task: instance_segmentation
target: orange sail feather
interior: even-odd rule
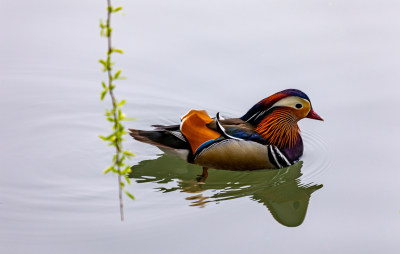
[[[193,153],[203,144],[208,141],[215,139],[221,136],[218,132],[210,129],[205,125],[213,121],[209,116],[206,111],[202,110],[191,110],[181,118],[181,122],[180,129],[182,133],[188,141],[191,147]]]

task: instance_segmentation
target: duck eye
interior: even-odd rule
[[[301,109],[302,108],[302,104],[297,104],[294,106],[298,109]]]

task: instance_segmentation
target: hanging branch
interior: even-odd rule
[[[130,158],[135,155],[131,152],[122,148],[123,135],[127,134],[125,128],[121,122],[124,121],[134,120],[125,117],[125,114],[122,113],[122,107],[126,101],[124,100],[119,101],[116,99],[114,91],[116,87],[115,82],[117,80],[127,79],[121,76],[122,69],[120,69],[114,73],[112,58],[113,53],[123,54],[122,49],[113,48],[112,42],[111,14],[120,12],[123,8],[121,6],[113,8],[111,4],[111,0],[107,0],[107,18],[106,22],[100,21],[101,35],[102,36],[107,38],[107,50],[106,59],[100,59],[99,62],[103,65],[103,70],[107,75],[107,82],[102,81],[102,86],[104,90],[101,93],[101,101],[109,94],[112,104],[111,110],[106,109],[105,115],[108,121],[112,123],[112,133],[107,136],[98,136],[102,139],[108,142],[110,146],[115,146],[115,154],[112,161],[112,165],[105,170],[104,173],[112,172],[118,175],[119,199],[121,221],[124,220],[122,192],[124,192],[129,198],[134,199],[134,196],[125,189],[125,182],[130,185],[130,179],[127,177],[131,170],[129,165],[125,165],[125,159]]]

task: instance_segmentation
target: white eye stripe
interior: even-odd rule
[[[309,105],[309,102],[306,100],[296,96],[290,96],[285,98],[284,98],[275,103],[272,107],[276,107],[280,106],[297,108],[296,105],[298,104],[302,105],[301,106],[302,109],[305,105]]]
[[[280,100],[267,109],[262,111],[258,111],[251,116],[251,117],[246,120],[246,122],[255,121],[261,117],[263,117],[266,112],[275,107],[291,107],[297,109],[301,109],[305,107],[309,107],[310,109],[310,103],[309,101],[296,96],[290,96]],[[301,104],[301,108],[297,108],[296,106],[297,104]]]

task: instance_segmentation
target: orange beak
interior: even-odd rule
[[[321,116],[319,116],[312,108],[306,117],[309,118],[317,120],[325,121],[324,120]]]

